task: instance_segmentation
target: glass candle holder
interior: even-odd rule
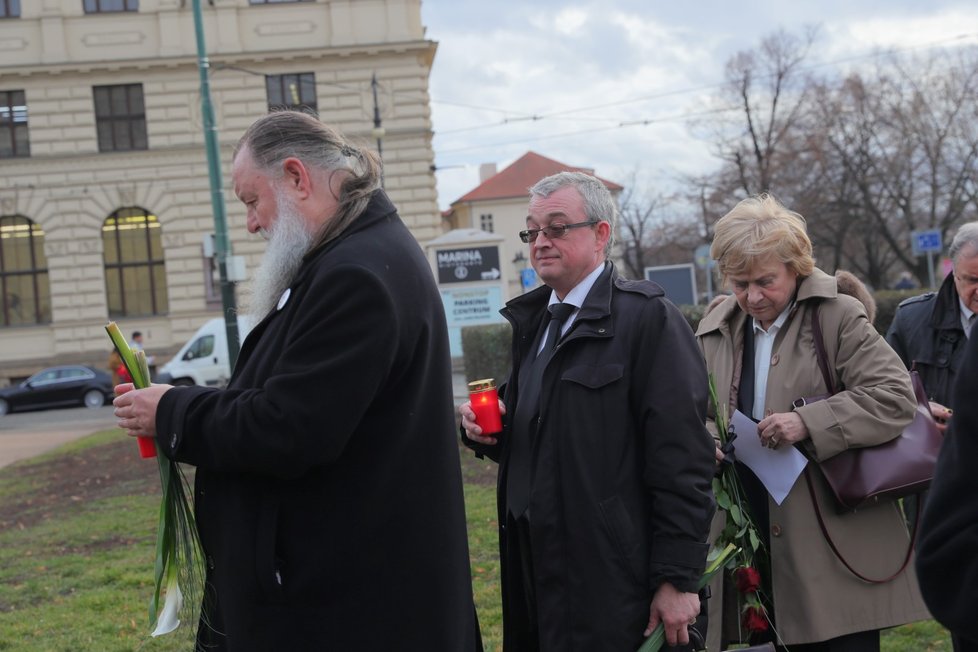
[[[471,407],[476,416],[476,422],[482,430],[482,435],[491,435],[502,431],[502,423],[497,390],[493,379],[483,379],[468,383]]]

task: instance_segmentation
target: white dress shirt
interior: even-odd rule
[[[764,410],[767,384],[774,342],[778,332],[785,322],[794,303],[792,300],[777,318],[767,331],[762,328],[760,322],[752,318],[755,348],[754,363],[754,376],[755,382],[752,416],[756,421],[765,418]]]

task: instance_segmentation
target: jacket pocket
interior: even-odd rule
[[[620,364],[609,364],[600,366],[578,366],[566,370],[560,378],[564,380],[579,384],[590,389],[596,389],[615,382],[622,378],[624,370],[624,365]]]
[[[637,531],[632,519],[625,508],[620,498],[616,495],[598,503],[605,529],[612,541],[620,559],[633,581],[642,586],[646,585],[646,581],[641,570],[642,564],[640,557],[640,543]]]

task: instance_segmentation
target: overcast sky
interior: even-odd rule
[[[973,0],[820,0],[816,1],[630,0],[423,0],[422,17],[429,38],[439,43],[430,82],[439,203],[442,209],[478,184],[479,164],[496,163],[500,169],[530,149],[570,165],[594,168],[598,175],[623,183],[637,170],[646,184],[667,186],[681,174],[709,172],[716,164],[706,144],[689,133],[689,116],[705,109],[706,99],[722,81],[725,62],[736,52],[756,48],[762,38],[781,28],[799,36],[806,26],[819,25],[819,40],[809,62],[822,73],[871,62],[874,53],[887,48],[916,51],[978,44],[978,3]]]

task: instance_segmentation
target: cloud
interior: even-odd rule
[[[651,182],[669,186],[681,174],[703,174],[717,165],[708,144],[691,135],[686,116],[710,108],[710,97],[722,80],[725,61],[735,52],[755,48],[763,37],[780,28],[799,35],[803,26],[824,20],[821,37],[811,55],[812,65],[842,60],[869,61],[874,48],[918,46],[939,42],[951,45],[964,26],[978,25],[978,7],[949,0],[932,0],[925,9],[911,0],[823,0],[819,3],[788,3],[760,0],[736,5],[710,0],[700,3],[663,3],[640,0],[519,1],[425,0],[423,19],[430,37],[439,43],[430,81],[439,199],[442,208],[478,184],[478,164],[495,161],[501,168],[530,149],[569,164],[594,168],[599,175],[621,182],[639,167]],[[837,63],[823,69],[830,74]]]

